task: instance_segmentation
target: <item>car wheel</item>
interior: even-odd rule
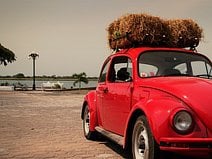
[[[132,154],[134,159],[153,159],[159,156],[158,155],[157,153],[158,151],[157,145],[154,140],[154,137],[153,137],[147,120],[145,116],[142,116],[138,117],[134,126],[132,138]]]
[[[88,105],[86,105],[84,110],[83,123],[83,127],[84,135],[87,139],[91,140],[95,139],[96,133],[95,131],[90,131],[90,114],[89,110]]]

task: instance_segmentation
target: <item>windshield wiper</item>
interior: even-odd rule
[[[198,74],[200,75],[195,75],[195,77],[207,77],[208,79],[212,79],[212,75],[208,74]]]

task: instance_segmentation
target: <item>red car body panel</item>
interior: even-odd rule
[[[115,83],[117,84],[112,83],[108,83],[107,85],[108,93],[103,94],[102,102],[102,106],[104,110],[102,111],[104,115],[103,116],[103,123],[102,123],[104,128],[113,132],[115,132],[120,135],[123,135],[126,121],[128,115],[130,111],[131,100],[130,83]],[[118,90],[117,88],[118,86]]]
[[[176,97],[180,98],[183,101],[190,107],[191,107],[193,111],[200,120],[204,122],[205,125],[207,125],[211,132],[212,124],[212,115],[207,112],[212,112],[212,99],[210,95],[208,94],[212,94],[212,89],[208,89],[212,86],[212,81],[204,79],[204,80],[199,78],[183,77],[179,78],[175,77],[169,77],[172,79],[167,79],[167,76],[166,79],[163,79],[157,78],[157,81],[152,81],[152,80],[147,83],[143,83],[147,88],[148,84],[150,88],[155,88],[160,89],[169,93]]]
[[[90,121],[91,119],[90,126],[90,130],[93,131],[94,131],[96,126],[97,126],[98,120],[97,122],[97,118],[96,114],[97,116],[96,97],[96,91],[91,91],[84,97],[84,101],[87,101],[85,102],[84,103],[83,109],[84,109],[86,104],[89,105],[90,115]],[[85,110],[81,111],[84,112],[84,111]],[[83,116],[83,115],[84,114],[80,115]]]
[[[126,56],[130,58],[132,62],[132,82],[120,82],[113,83],[107,80],[104,82],[99,82],[96,90],[86,95],[85,102],[88,103],[91,115],[90,130],[95,130],[95,126],[99,126],[109,131],[124,137],[124,148],[128,141],[128,131],[134,114],[138,111],[147,117],[151,130],[156,141],[159,145],[161,150],[165,150],[179,152],[190,150],[208,151],[212,151],[212,84],[212,80],[195,77],[175,77],[177,76],[165,77],[141,78],[138,73],[138,59],[140,54],[149,51],[156,51],[160,50],[167,51],[176,51],[185,52],[189,54],[199,54],[189,50],[176,48],[154,48],[143,47],[139,48],[132,48],[125,50],[123,50],[110,56],[109,59],[120,56]],[[186,110],[191,114],[195,123],[192,132],[185,134],[180,134],[174,130],[172,122],[175,114],[181,110]]]

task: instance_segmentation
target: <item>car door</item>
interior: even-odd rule
[[[97,111],[98,125],[104,128],[105,126],[103,118],[104,110],[105,112],[103,105],[103,100],[102,100],[106,91],[107,91],[106,81],[107,75],[108,70],[110,62],[110,59],[107,59],[104,64],[102,68],[102,71],[101,71],[98,83],[96,90],[96,101]]]
[[[132,83],[132,64],[130,59],[126,56],[117,56],[112,59],[109,69],[107,78],[102,96],[102,100],[103,114],[102,118],[104,122],[104,127],[105,129],[118,134],[123,135],[126,124],[127,117],[130,111],[131,105]]]

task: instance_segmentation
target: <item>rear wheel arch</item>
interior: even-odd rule
[[[91,125],[92,120],[91,118],[91,114],[89,109],[90,109],[88,105],[88,104],[85,103],[84,109],[82,113],[83,113],[83,118],[82,116],[83,120],[83,128],[84,136],[89,140],[96,140],[97,136],[97,134],[96,130],[92,130]]]
[[[82,107],[81,115],[81,119],[84,119],[84,113],[85,109],[88,104],[88,102],[86,101],[84,101]]]
[[[83,114],[85,110],[85,108],[88,104],[89,109],[92,109],[90,110],[95,111],[96,110],[95,106],[96,107],[95,103],[96,99],[96,91],[94,90],[92,91],[91,91],[85,96],[84,101],[82,107],[81,115],[81,119],[83,119]]]
[[[84,114],[86,110],[86,106],[87,107],[90,114],[89,115],[90,124],[89,128],[90,126],[90,131],[95,131],[95,127],[96,127],[98,122],[96,121],[98,121],[96,111],[96,93],[95,91],[91,91],[85,96],[84,101],[82,107],[81,117],[83,121],[84,117]]]

